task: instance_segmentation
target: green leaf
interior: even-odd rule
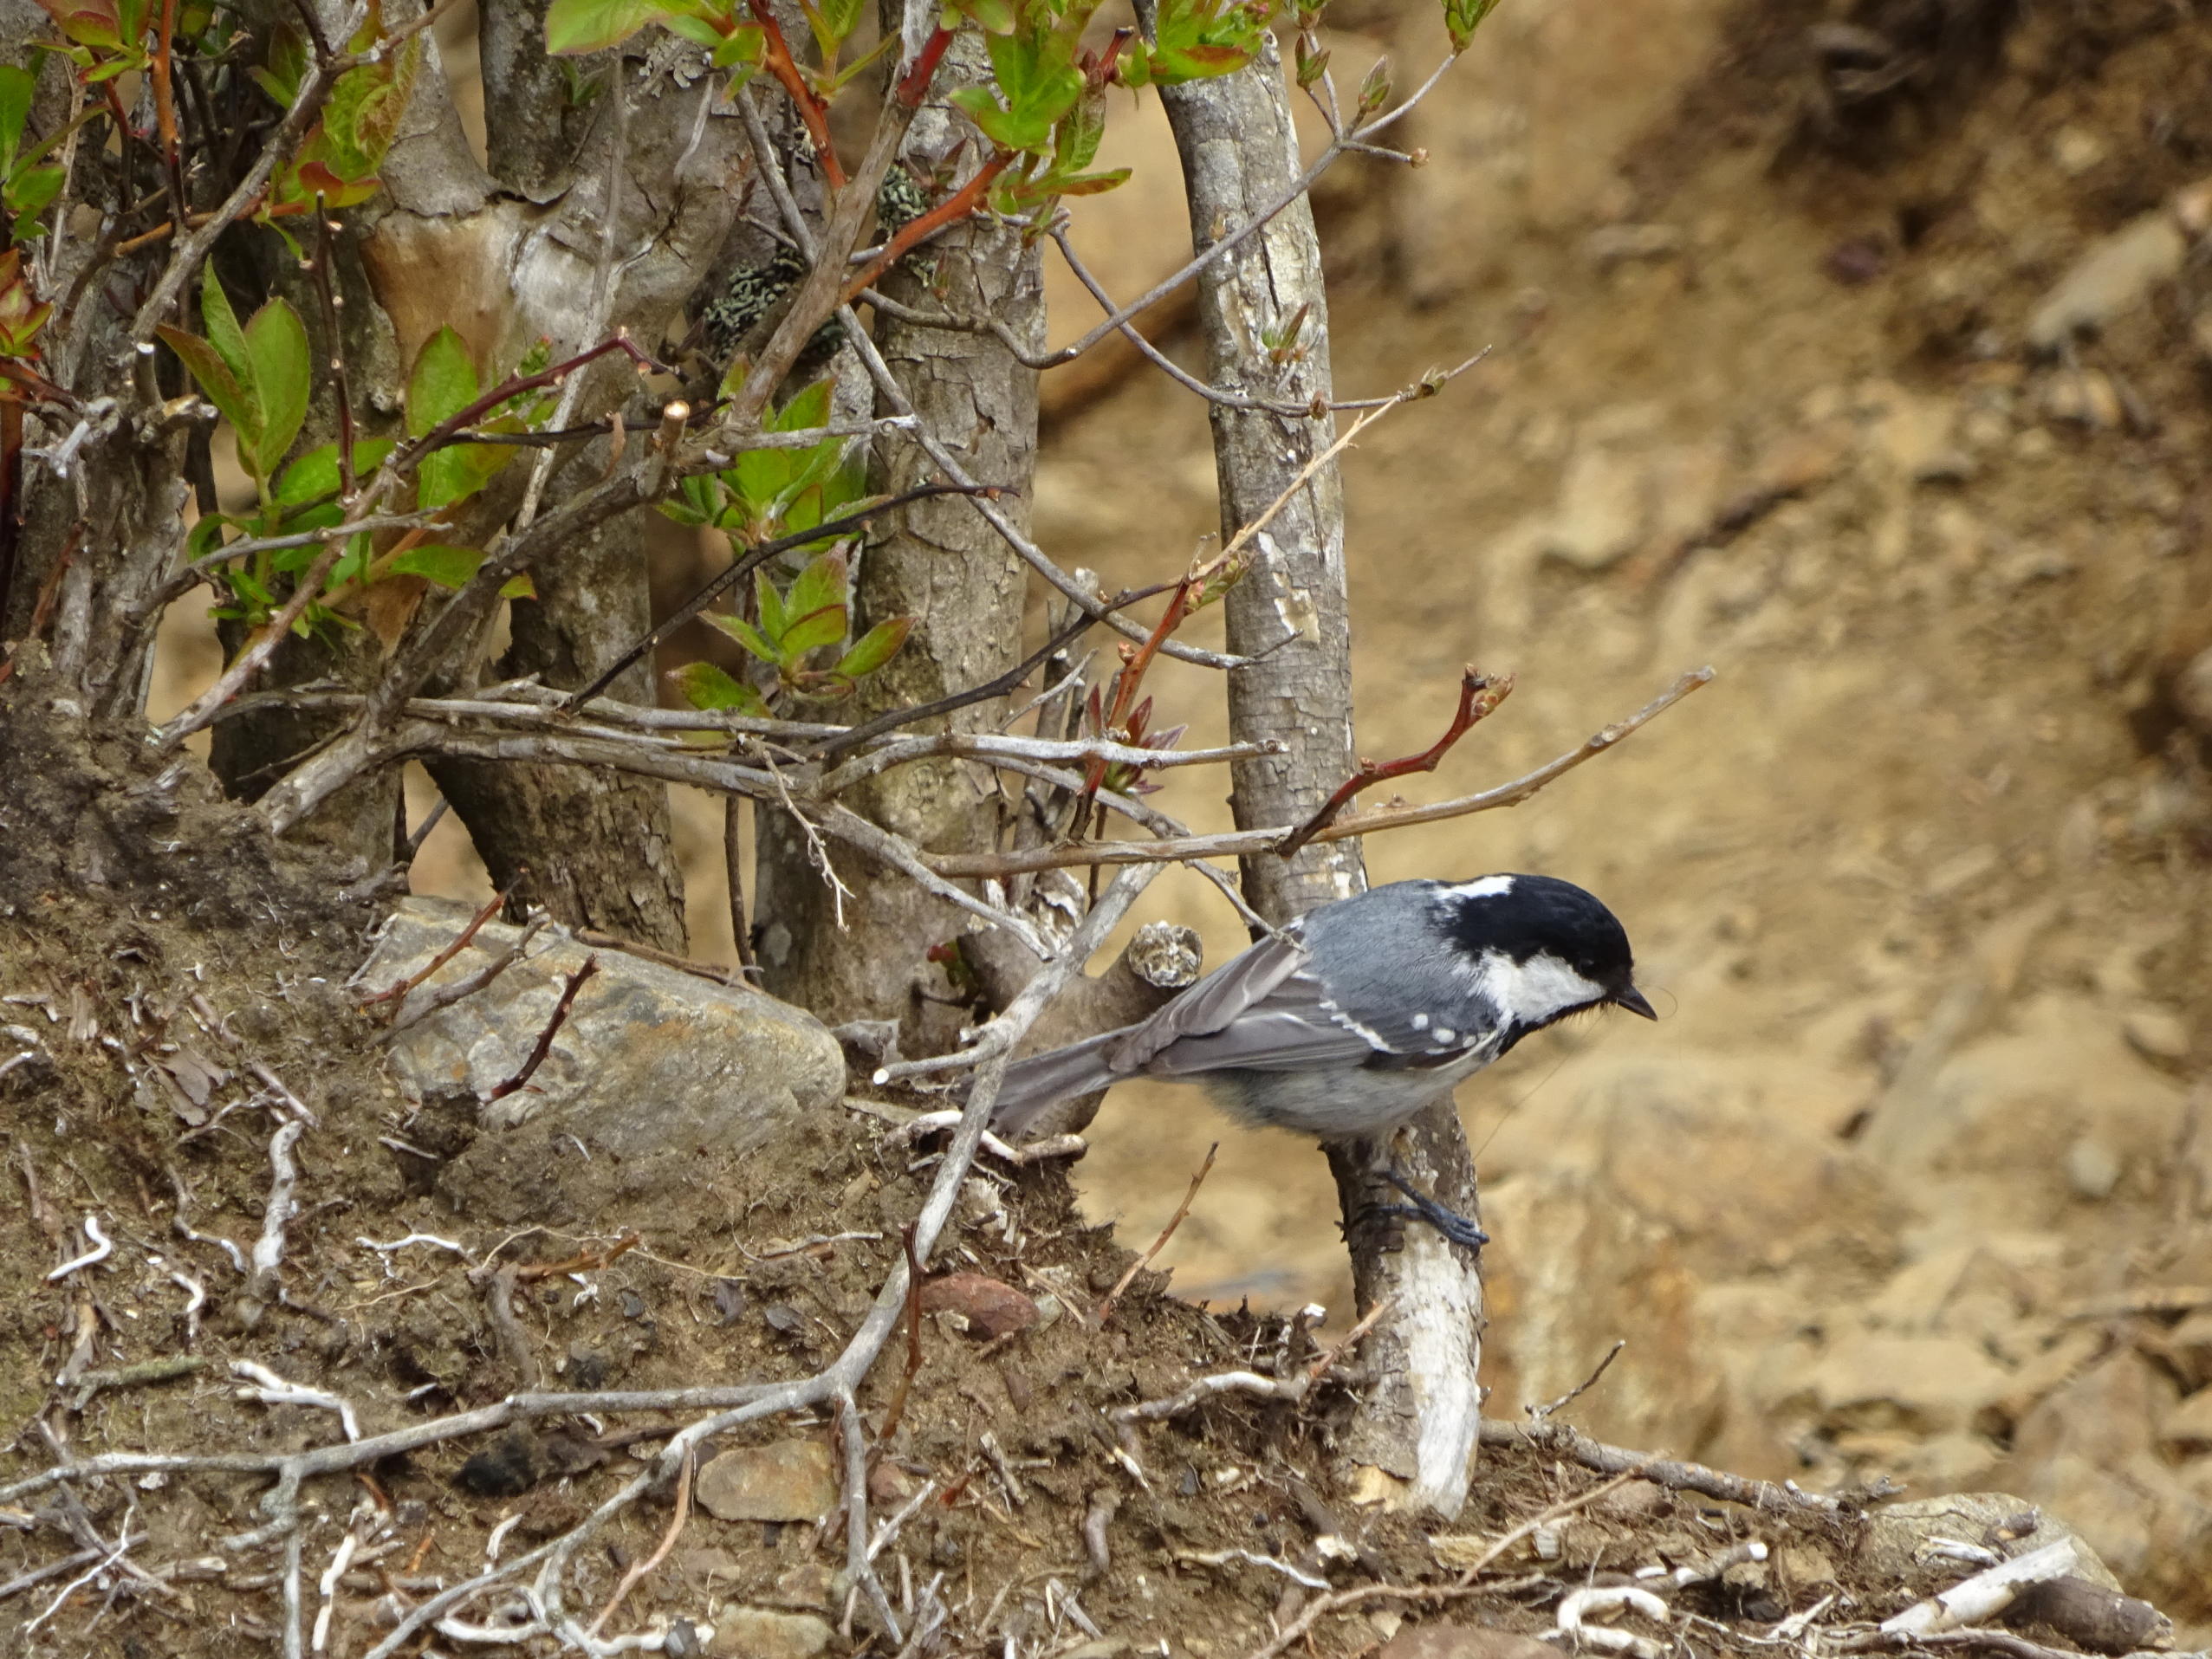
[[[1359,94],[1358,106],[1359,115],[1364,116],[1378,111],[1389,99],[1391,87],[1391,65],[1388,56],[1378,57],[1363,80]]]
[[[405,427],[410,437],[421,437],[476,400],[481,392],[477,370],[459,335],[451,327],[444,325],[423,345],[410,374],[405,396]]]
[[[1077,174],[1094,159],[1105,131],[1106,110],[1104,87],[1085,92],[1061,122],[1054,136],[1054,169]]]
[[[336,496],[341,485],[337,445],[331,443],[305,452],[286,468],[275,498],[280,509],[292,510]],[[354,444],[354,461],[357,478],[366,478],[382,464],[395,444],[390,439],[360,439]]]
[[[207,340],[166,325],[159,326],[156,332],[178,356],[221,415],[229,421],[238,436],[238,447],[242,465],[257,459],[258,414],[246,392],[215,347]]]
[[[956,10],[968,17],[988,34],[1002,35],[1012,33],[1016,25],[1016,10],[1013,0],[955,0]]]
[[[6,179],[5,204],[10,211],[25,219],[33,219],[49,205],[59,191],[65,178],[64,170],[57,165],[23,168]]]
[[[295,101],[309,62],[306,37],[295,25],[287,23],[277,25],[272,34],[264,65],[249,69],[250,76],[280,109],[289,111]]]
[[[711,663],[698,661],[685,664],[672,671],[671,677],[691,706],[701,710],[733,710],[749,716],[768,717],[770,711],[758,693]]]
[[[256,444],[258,460],[256,476],[270,476],[297,435],[307,414],[311,387],[310,347],[302,320],[287,301],[277,298],[263,306],[248,323],[244,338],[252,368],[254,394],[260,408],[263,425]]]
[[[244,336],[217,274],[211,259],[204,264],[202,288],[202,318],[208,340],[240,387],[250,388],[253,383],[250,360]]]
[[[907,639],[915,621],[910,615],[892,618],[873,626],[845,652],[832,672],[855,680],[878,670],[897,655]]]
[[[1471,43],[1476,30],[1495,5],[1497,0],[1444,0],[1444,18],[1455,55],[1463,53]]]
[[[848,586],[846,561],[840,553],[830,551],[811,561],[793,583],[784,599],[788,616],[802,619],[831,606],[842,606],[847,600]]]
[[[533,577],[526,572],[510,578],[500,589],[499,597],[511,600],[523,599],[536,599],[537,594]]]
[[[846,605],[840,603],[797,615],[783,633],[779,643],[786,663],[795,663],[808,651],[841,642],[850,625]]]
[[[595,52],[619,43],[658,16],[677,13],[677,8],[662,6],[657,0],[553,0],[546,14],[546,46],[550,54],[573,55]]]
[[[485,556],[482,549],[440,544],[426,544],[413,548],[394,558],[387,569],[393,575],[411,574],[422,577],[441,586],[457,590],[473,576]]]
[[[11,166],[20,147],[22,134],[29,113],[36,87],[36,79],[28,70],[11,65],[0,65],[0,172]]]
[[[795,394],[764,425],[765,430],[781,433],[817,429],[827,424],[831,404],[832,382],[826,377]]]
[[[1080,174],[1069,177],[1054,177],[1050,181],[1054,194],[1078,197],[1103,193],[1117,187],[1131,177],[1133,170],[1125,167],[1098,173]]]
[[[778,664],[780,659],[776,651],[762,634],[742,619],[720,613],[703,613],[703,619],[762,661],[773,664]]]
[[[789,619],[783,599],[764,569],[756,569],[755,573],[756,594],[762,634],[771,645],[780,645]]]
[[[223,531],[233,527],[234,522],[228,515],[212,512],[202,516],[195,522],[188,535],[185,549],[187,561],[195,562],[215,552],[222,545]]]

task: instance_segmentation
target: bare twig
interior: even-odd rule
[[[1791,1482],[1781,1485],[1735,1474],[1700,1465],[1612,1446],[1589,1439],[1567,1424],[1549,1421],[1525,1425],[1487,1419],[1482,1425],[1481,1438],[1484,1445],[1532,1448],[1567,1458],[1593,1470],[1610,1474],[1625,1472],[1674,1490],[1688,1491],[1758,1509],[1832,1513],[1842,1513],[1901,1490],[1885,1480],[1848,1500],[1805,1492]]]
[[[251,1254],[253,1293],[265,1300],[276,1294],[278,1273],[285,1256],[285,1227],[298,1209],[295,1194],[298,1171],[291,1154],[308,1125],[302,1120],[295,1118],[280,1124],[271,1137],[269,1155],[273,1176],[264,1209],[263,1229]]]
[[[688,1520],[694,1463],[694,1449],[687,1448],[678,1465],[672,1513],[670,1522],[652,1554],[630,1567],[588,1628],[587,1635],[596,1636],[636,1585],[651,1574],[666,1558]]]
[[[1190,1180],[1184,1196],[1151,1246],[1125,1270],[1098,1307],[1096,1319],[1101,1327],[1108,1321],[1119,1299],[1140,1271],[1144,1271],[1165,1247],[1188,1214],[1203,1183],[1213,1166],[1219,1149],[1219,1142],[1210,1145],[1205,1157]]]
[[[477,934],[505,904],[514,891],[512,887],[496,894],[482,906],[451,943],[436,954],[419,971],[394,982],[391,986],[362,998],[356,1007],[365,1010],[384,1001],[401,999],[435,974],[472,943]]]
[[[390,1041],[437,1012],[481,991],[523,956],[529,946],[550,921],[547,913],[535,915],[513,940],[492,950],[485,962],[447,984],[431,987],[420,996],[411,996],[398,1011],[381,1040]]]
[[[1352,776],[1312,815],[1275,849],[1278,857],[1289,858],[1328,826],[1355,795],[1380,782],[1417,773],[1432,773],[1455,744],[1474,725],[1495,711],[1513,689],[1514,678],[1510,674],[1489,677],[1469,667],[1463,673],[1458,706],[1450,727],[1430,748],[1393,761],[1377,762],[1363,759]]]
[[[570,1008],[581,988],[598,971],[598,959],[595,954],[587,956],[582,964],[568,976],[547,1025],[542,1028],[531,1052],[517,1073],[492,1089],[485,1098],[488,1101],[499,1099],[522,1088],[545,1060],[560,1029],[568,1019]]]

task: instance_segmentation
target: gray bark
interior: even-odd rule
[[[1333,1144],[1327,1150],[1346,1214],[1359,1309],[1391,1299],[1393,1309],[1366,1339],[1365,1358],[1376,1378],[1340,1453],[1354,1494],[1453,1515],[1464,1501],[1478,1431],[1482,1291],[1477,1267],[1424,1228],[1399,1239],[1357,1218],[1389,1194],[1378,1175],[1392,1154],[1385,1140]],[[1230,729],[1236,740],[1279,739],[1287,752],[1236,764],[1232,806],[1241,828],[1296,822],[1316,808],[1353,765],[1348,622],[1340,488],[1334,463],[1322,468],[1257,538],[1254,567],[1225,601],[1229,647],[1238,654],[1268,653],[1229,676]],[[1332,397],[1327,316],[1318,239],[1303,199],[1199,277],[1199,311],[1210,380],[1228,390],[1290,405]],[[1233,75],[1162,88],[1184,168],[1197,252],[1281,196],[1301,171],[1282,68],[1271,42],[1259,60]],[[1265,512],[1334,437],[1334,422],[1215,407],[1211,412],[1224,537]],[[1356,839],[1307,847],[1288,861],[1265,853],[1243,860],[1243,888],[1255,910],[1277,924],[1365,886]],[[1456,1113],[1448,1096],[1396,1135],[1400,1168],[1463,1215],[1476,1214],[1476,1179]],[[1272,353],[1303,311],[1294,350]]]
[[[833,1021],[898,1019],[907,1053],[927,1052],[957,1041],[958,1011],[924,1000],[925,990],[944,983],[924,953],[965,930],[965,917],[895,872],[840,855],[840,872],[854,894],[844,902],[845,928],[836,925],[834,896],[810,862],[803,836],[786,813],[760,815],[756,940],[767,988]],[[1021,562],[966,502],[946,498],[906,508],[889,534],[864,550],[854,587],[854,633],[889,616],[912,615],[916,625],[902,653],[862,686],[851,711],[856,718],[932,699],[994,677],[1019,661],[1025,586]],[[876,323],[875,341],[927,428],[977,478],[1021,490],[999,503],[1026,528],[1036,437],[1036,377],[990,335],[924,328],[885,317]],[[895,270],[881,284],[893,300],[1003,319],[1019,337],[1041,342],[1041,256],[1015,232],[976,219],[929,243],[925,272]],[[950,761],[902,767],[853,792],[846,804],[931,851],[981,850],[992,846],[1001,821],[997,797],[973,770]],[[878,447],[872,488],[896,492],[935,476],[919,445],[898,437]],[[988,72],[979,40],[963,34],[936,81],[937,94]],[[933,107],[916,119],[909,152],[939,156],[957,141],[952,116]],[[916,729],[986,729],[1002,717],[1003,703],[993,699]]]

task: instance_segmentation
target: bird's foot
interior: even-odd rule
[[[1380,1203],[1370,1206],[1365,1214],[1423,1221],[1433,1228],[1445,1239],[1477,1254],[1490,1239],[1474,1222],[1453,1210],[1431,1196],[1417,1189],[1394,1167],[1385,1167],[1381,1172],[1385,1179],[1412,1202],[1409,1204]]]

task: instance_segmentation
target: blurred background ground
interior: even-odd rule
[[[1346,458],[1361,751],[1406,753],[1442,729],[1463,662],[1519,675],[1514,697],[1414,799],[1481,787],[1563,750],[1700,662],[1718,681],[1629,744],[1517,810],[1381,837],[1367,848],[1373,878],[1540,869],[1593,887],[1627,922],[1662,1021],[1597,1021],[1532,1043],[1461,1092],[1485,1183],[1494,1414],[1571,1387],[1618,1338],[1629,1346],[1580,1414],[1593,1433],[1774,1476],[1900,1475],[1919,1491],[2003,1487],[2051,1506],[2176,1617],[2212,1619],[2212,1138],[2196,1092],[2212,1000],[2204,907],[2212,814],[2187,666],[2212,638],[2206,445],[2212,382],[2212,276],[2196,248],[2212,206],[2212,26],[2161,0],[2078,6],[1973,0],[1512,0],[1403,135],[1430,155],[1417,172],[1353,159],[1323,188],[1339,395],[1372,395],[1492,347],[1442,399],[1397,414]],[[1349,1301],[1324,1163],[1306,1144],[1235,1130],[1185,1095],[1130,1087],[1115,1098],[1079,1176],[1089,1209],[1139,1243],[1158,1228],[1213,1140],[1221,1161],[1164,1260],[1187,1295],[1279,1306]],[[1204,410],[1158,375],[1047,379],[1048,427],[1035,524],[1053,554],[1119,586],[1171,574],[1216,526]],[[1117,294],[1138,293],[1189,249],[1171,146],[1152,105],[1118,108],[1108,146],[1138,171],[1124,191],[1075,205],[1078,235]],[[1407,85],[1443,49],[1433,6],[1341,0],[1330,14],[1340,86],[1387,52]],[[678,801],[697,954],[730,958],[715,802]],[[1236,922],[1194,877],[1163,880],[1149,911],[1198,926],[1216,963],[1243,943]],[[1169,664],[1151,682],[1167,717],[1219,738],[1219,688]],[[483,891],[458,831],[443,826],[416,872],[418,891]],[[1199,827],[1227,826],[1218,782],[1182,771],[1158,803]],[[717,559],[669,528],[660,577],[671,599]],[[180,625],[166,659],[172,687],[208,671],[211,647]],[[1055,289],[1056,335],[1087,324],[1090,303],[1067,282]]]

